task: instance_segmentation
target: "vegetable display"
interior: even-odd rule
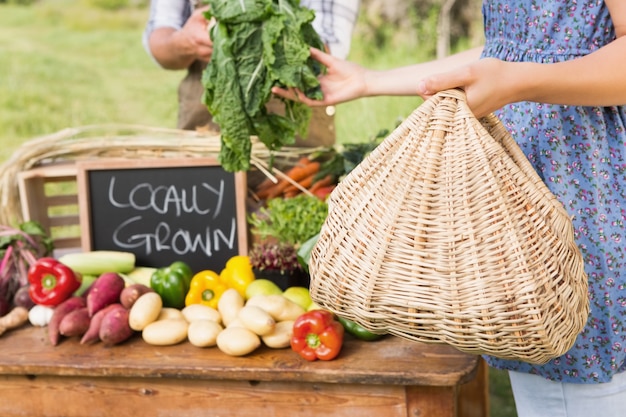
[[[244,171],[250,168],[251,136],[256,136],[269,150],[276,150],[285,145],[294,143],[296,132],[305,137],[312,110],[307,106],[294,101],[282,100],[285,108],[284,114],[270,113],[266,107],[273,86],[294,87],[304,92],[309,98],[322,99],[322,94],[317,77],[322,71],[322,66],[310,57],[310,46],[323,49],[324,45],[311,24],[315,16],[313,11],[300,6],[299,0],[244,0],[232,2],[209,0],[210,10],[205,14],[208,20],[214,17],[217,22],[210,30],[213,47],[212,57],[203,74],[202,81],[205,88],[203,100],[216,122],[220,125],[221,135],[220,164],[228,171]]]
[[[63,292],[63,298],[51,291],[43,300],[54,304],[35,304],[28,308],[19,306],[0,318],[0,334],[28,323],[37,327],[46,327],[49,343],[55,347],[65,338],[78,338],[80,345],[90,345],[99,342],[106,346],[118,345],[139,333],[145,343],[157,346],[166,346],[186,342],[200,348],[216,347],[229,356],[245,356],[262,346],[274,349],[290,348],[309,361],[334,359],[340,352],[343,340],[344,329],[331,312],[323,310],[308,310],[313,304],[307,287],[289,287],[284,291],[273,282],[265,279],[256,279],[248,256],[238,255],[230,257],[220,275],[207,269],[192,276],[192,271],[186,263],[178,261],[162,268],[155,268],[151,277],[151,287],[135,282],[116,272],[105,272],[97,276],[85,292],[72,291],[80,282],[80,274],[75,273],[66,265],[53,258],[46,257],[37,259],[29,268],[32,291],[42,291],[39,287]],[[167,300],[178,306],[166,306]],[[67,284],[73,278],[72,285]]]
[[[44,257],[39,259],[31,265],[28,271],[29,290],[29,294],[32,300],[37,304],[49,306],[56,306],[67,299],[80,287],[81,283],[80,277],[76,275],[72,269],[61,263],[56,259],[48,257]]]
[[[309,361],[322,360],[331,360],[337,357],[341,350],[343,344],[344,328],[339,322],[335,320],[334,316],[331,312],[324,310],[312,310],[298,317],[295,321],[293,327],[293,334],[290,343],[292,349],[305,359]]]

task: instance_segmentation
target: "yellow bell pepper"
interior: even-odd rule
[[[188,306],[192,304],[202,304],[216,309],[218,302],[221,296],[229,287],[221,280],[219,275],[215,272],[210,270],[203,270],[194,275],[191,280],[189,290],[185,299],[185,305]]]
[[[227,286],[236,290],[245,298],[245,292],[247,287],[255,278],[255,277],[249,257],[241,255],[237,255],[230,258],[227,262],[225,268],[221,271],[220,276],[221,279]]]

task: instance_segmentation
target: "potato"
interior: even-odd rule
[[[165,346],[178,344],[187,339],[188,335],[188,322],[183,319],[165,319],[152,322],[145,327],[142,332],[142,337],[145,342],[152,345]]]
[[[236,327],[240,327],[247,328],[239,318],[236,318],[230,322],[227,327],[227,328]]]
[[[278,322],[275,327],[273,332],[266,335],[262,336],[262,340],[265,345],[271,348],[285,348],[290,347],[293,330],[294,320]]]
[[[181,310],[171,307],[163,307],[156,321],[170,319],[185,320],[185,318]]]
[[[206,305],[198,304],[191,304],[182,309],[182,313],[185,319],[190,323],[196,320],[205,320],[203,319],[211,320],[218,323],[221,323],[221,315],[216,309]]]
[[[90,325],[90,319],[87,306],[82,308],[76,309],[64,316],[59,325],[59,333],[64,336],[70,337],[81,336],[87,331]]]
[[[227,328],[218,334],[217,339],[217,347],[224,353],[231,356],[244,356],[256,350],[261,344],[261,340],[258,335],[248,329],[241,327],[230,327],[232,328]]]
[[[243,308],[245,301],[244,299],[238,291],[232,288],[229,288],[223,293],[218,302],[218,310],[220,314],[222,319],[222,323],[226,326],[228,326],[230,322],[236,319],[241,308]]]
[[[92,317],[96,312],[110,304],[119,303],[121,293],[125,286],[125,282],[121,275],[113,272],[109,272],[100,275],[92,284],[87,295],[86,299],[89,315]]]
[[[248,301],[253,303],[251,304],[261,308],[266,311],[278,322],[283,321],[294,320],[307,311],[304,308],[292,301],[282,295],[274,294],[251,299]]]
[[[161,312],[163,304],[160,295],[155,292],[147,292],[138,298],[129,311],[129,322],[130,328],[137,331],[141,331],[149,324],[157,320]]]
[[[120,302],[125,308],[130,309],[132,306],[140,296],[148,292],[153,292],[154,290],[146,285],[140,284],[132,284],[125,287],[121,292],[119,299]]]
[[[259,307],[255,306],[245,306],[239,311],[238,318],[244,326],[258,335],[261,336],[271,333],[275,329],[276,322],[272,316],[267,312]]]
[[[99,339],[106,345],[115,345],[123,342],[130,338],[134,334],[134,330],[129,325],[129,310],[123,307],[121,304],[117,303],[103,316],[99,332]]]
[[[193,345],[199,347],[211,347],[216,345],[218,334],[224,329],[220,324],[213,320],[207,319],[196,319],[189,323],[187,334],[189,342]]]

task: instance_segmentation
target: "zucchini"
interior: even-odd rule
[[[75,272],[85,275],[91,275],[98,276],[106,272],[113,272],[123,274],[130,272],[135,268],[135,263],[136,259],[134,254],[129,252],[102,250],[81,252],[65,254],[59,258],[59,261],[69,267]]]

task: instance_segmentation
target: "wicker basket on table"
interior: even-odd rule
[[[448,90],[438,94],[419,107],[365,160],[342,181],[329,198],[329,213],[311,257],[311,296],[316,303],[375,332],[385,332],[414,341],[449,344],[462,351],[542,364],[566,352],[584,326],[588,314],[587,281],[581,254],[575,244],[571,220],[562,206],[545,186],[520,149],[496,117],[491,115],[478,121],[471,113],[461,90]]]

